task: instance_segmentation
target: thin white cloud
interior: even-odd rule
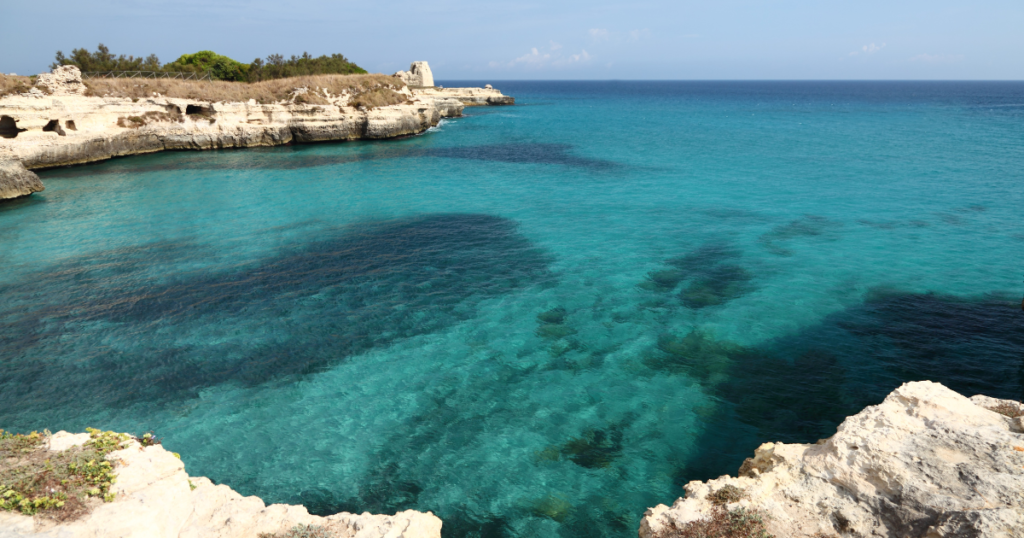
[[[850,53],[849,56],[856,56],[860,54],[868,55],[877,53],[886,47],[886,43],[883,42],[881,45],[877,45],[873,42],[869,44],[862,46],[860,50],[856,50]]]
[[[910,61],[935,64],[936,63],[949,63],[958,62],[964,59],[964,55],[961,54],[957,55],[942,55],[920,54],[910,58]]]
[[[522,64],[535,65],[543,64],[552,58],[550,53],[541,54],[537,47],[532,48],[530,53],[526,54],[515,59],[511,63],[511,65]]]
[[[648,29],[644,28],[645,29],[636,29],[629,32],[629,39],[632,41],[639,41],[650,36],[652,32]]]
[[[523,67],[536,69],[550,67],[562,67],[574,64],[588,62],[593,57],[583,48],[579,53],[571,54],[562,54],[557,51],[563,48],[559,43],[551,42],[551,46],[548,50],[544,51],[537,47],[531,48],[529,52],[510,61],[505,63],[494,61],[489,62],[489,66],[493,68],[504,67],[508,68]]]
[[[599,40],[606,40],[610,38],[610,33],[607,29],[597,28],[593,28],[588,31],[589,35],[594,39]]]

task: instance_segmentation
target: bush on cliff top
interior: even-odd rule
[[[302,56],[292,56],[286,60],[281,54],[275,54],[268,56],[265,62],[257,57],[249,66],[248,77],[249,83],[282,78],[328,74],[367,74],[365,70],[350,61],[341,54],[323,55],[319,57],[313,57],[305,51]]]
[[[204,73],[209,72],[214,80],[233,81],[248,81],[249,65],[237,61],[211,51],[200,51],[193,54],[184,54],[174,61],[163,66],[162,70],[172,72],[189,72]]]
[[[91,53],[85,48],[73,49],[70,57],[66,57],[61,50],[56,53],[55,61],[49,68],[54,69],[63,65],[74,65],[84,72],[117,71],[161,71],[161,66],[158,58],[154,53],[146,57],[138,57],[121,55],[116,56],[110,52],[108,47],[100,42],[96,51]]]
[[[211,79],[225,81],[254,82],[293,77],[332,74],[367,74],[365,70],[350,61],[341,54],[324,55],[316,58],[305,52],[300,56],[292,55],[288,60],[279,54],[269,55],[265,61],[258,58],[248,65],[211,51],[202,51],[192,54],[184,54],[173,62],[163,65],[155,54],[144,57],[115,55],[102,42],[93,53],[84,48],[74,49],[69,57],[61,51],[57,52],[51,69],[64,65],[74,65],[84,72],[125,71],[150,71],[211,73]]]

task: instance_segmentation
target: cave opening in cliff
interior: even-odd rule
[[[0,137],[5,138],[14,138],[21,132],[25,131],[27,129],[18,128],[15,120],[10,116],[5,115],[0,117]]]
[[[66,119],[65,124],[66,129],[70,130],[77,131],[77,128],[74,120],[67,120]]]
[[[187,105],[186,110],[186,115],[192,115],[211,116],[215,113],[212,107],[205,107],[197,105]]]
[[[65,131],[61,128],[59,120],[51,120],[41,129],[45,132],[55,132],[61,136],[66,136]]]

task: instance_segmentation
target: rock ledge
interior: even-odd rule
[[[739,477],[726,476],[706,482],[693,481],[685,486],[686,494],[670,507],[662,505],[647,510],[639,532],[640,538],[666,538],[677,535],[671,528],[708,516],[713,506],[707,496],[729,485],[742,491],[741,499],[726,506],[761,511],[766,517],[768,532],[779,538],[831,537],[1024,538],[1024,439],[1021,418],[1010,418],[989,409],[999,405],[1018,410],[1018,403],[979,396],[970,399],[934,382],[911,382],[895,390],[882,402],[844,420],[833,437],[813,445],[766,443],[741,468]]]

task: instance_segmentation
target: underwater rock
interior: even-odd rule
[[[556,308],[549,310],[537,315],[537,319],[540,323],[559,324],[563,323],[567,314],[566,308],[561,307],[556,307]]]
[[[654,271],[650,272],[646,277],[645,281],[641,283],[641,288],[659,291],[669,291],[676,287],[680,281],[684,279],[686,275],[683,271],[676,269],[665,269],[667,270]]]
[[[723,341],[718,341],[699,330],[695,330],[681,338],[670,334],[660,335],[657,345],[661,353],[647,358],[645,362],[650,367],[678,373],[685,373],[705,382],[709,381],[720,382],[733,364],[731,356],[745,352],[742,347]]]
[[[833,437],[815,444],[764,443],[742,467],[738,477],[726,476],[705,482],[696,481],[686,484],[686,497],[677,499],[671,508],[661,504],[647,511],[639,529],[640,538],[667,538],[688,522],[707,518],[716,505],[715,492],[731,486],[744,492],[742,498],[724,505],[729,509],[755,510],[764,515],[768,533],[789,538],[811,538],[823,536],[928,537],[983,537],[1024,538],[1024,437],[1014,431],[1013,419],[989,408],[1021,408],[1016,402],[979,397],[967,398],[937,383],[908,382],[891,393],[880,405],[870,406],[842,423]]]
[[[95,504],[89,513],[80,519],[58,523],[52,520],[28,516],[16,512],[0,511],[0,535],[7,537],[49,537],[78,538],[109,537],[132,538],[252,538],[264,534],[281,535],[298,525],[314,525],[323,527],[336,538],[440,538],[442,521],[430,512],[402,511],[394,515],[339,513],[323,517],[310,515],[304,506],[277,504],[267,506],[257,496],[244,497],[225,485],[215,485],[205,477],[189,477],[180,458],[158,445],[144,447],[132,439],[124,449],[110,453],[106,458],[115,464],[116,481],[110,490],[116,495],[112,502]],[[58,431],[48,449],[67,449],[90,440],[88,434],[73,435]]]
[[[746,294],[749,290],[747,284],[752,278],[749,272],[741,267],[733,265],[718,265],[705,272],[703,276],[695,280],[679,294],[685,307],[696,309],[720,305]]]
[[[547,323],[549,324],[543,324],[537,328],[537,335],[544,338],[557,339],[576,334],[577,330],[562,324]]]
[[[777,226],[770,231],[760,236],[759,240],[768,251],[779,256],[792,256],[792,251],[779,243],[799,238],[823,236],[829,236],[844,224],[820,216],[812,215],[807,215],[783,225]]]

